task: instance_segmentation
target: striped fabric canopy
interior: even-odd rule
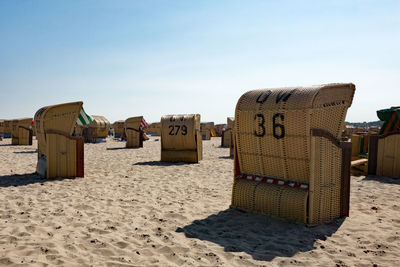
[[[385,121],[381,128],[379,135],[386,134],[392,132],[396,132],[400,131],[400,108],[398,107],[393,107],[389,109],[378,110],[377,113],[378,116],[381,121]]]
[[[91,116],[87,114],[86,113],[83,108],[82,106],[82,108],[79,115],[77,120],[77,124],[83,126],[90,124],[93,120]]]
[[[148,127],[148,123],[146,122],[144,118],[142,118],[142,120],[140,124],[140,129],[143,130],[143,129]]]

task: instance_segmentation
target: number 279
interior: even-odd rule
[[[179,126],[181,125],[171,125],[169,126],[170,132],[169,130],[169,135],[178,135],[179,131],[180,131],[182,135],[186,135],[187,133],[187,126],[185,125]]]

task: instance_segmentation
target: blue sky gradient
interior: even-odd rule
[[[400,1],[224,1],[24,1],[0,0],[0,90],[1,94],[0,117],[7,119],[31,116],[42,106],[80,100],[89,114],[103,115],[112,121],[142,114],[149,122],[158,121],[162,115],[180,113],[200,113],[203,121],[226,123],[226,116],[233,116],[236,102],[244,92],[252,89],[289,86],[302,86],[334,82],[354,82],[357,88],[353,104],[348,113],[347,121],[377,121],[376,110],[400,104]]]

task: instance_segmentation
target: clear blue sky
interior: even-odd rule
[[[353,104],[348,113],[347,121],[377,121],[376,110],[400,104],[400,1],[353,1],[349,0],[327,1],[147,1],[28,1],[0,0],[0,118],[12,118],[32,116],[42,106],[72,101],[82,100],[87,113],[106,116],[111,122],[133,116],[144,115],[148,122],[158,121],[162,115],[180,113],[200,113],[203,121],[226,122],[226,116],[233,116],[237,100],[244,92],[252,89],[340,82],[354,82],[357,88]]]

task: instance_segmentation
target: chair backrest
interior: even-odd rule
[[[135,148],[136,147],[142,147],[143,145],[143,132],[141,128],[140,127],[143,117],[144,116],[137,116],[135,117],[131,117],[125,120],[125,125],[124,123],[126,137],[127,141],[126,146],[127,148],[131,147]]]
[[[233,154],[234,150],[234,117],[228,117],[227,120],[227,130],[229,130],[228,137],[230,140],[229,139],[230,156],[233,157],[234,153]]]
[[[344,128],[344,121],[348,107],[351,105],[355,89],[354,84],[329,84],[319,86],[256,90],[245,93],[239,100],[236,107],[234,127],[234,181],[232,197],[232,207],[248,211],[284,218],[291,221],[315,224],[348,215],[351,148],[351,144],[347,142],[341,142],[340,138]]]
[[[19,119],[15,119],[11,121],[11,130],[12,144],[15,145],[32,145],[32,136],[33,132],[30,126],[32,125],[32,118],[23,118]]]
[[[110,127],[110,122],[103,116],[93,115],[91,116],[93,121],[88,125],[87,124],[87,128],[93,128],[93,130],[91,130],[93,136],[91,137],[94,138],[106,138],[108,135]]]
[[[11,121],[11,132],[13,136],[18,137],[19,127],[29,128],[30,127],[32,122],[32,118],[21,118],[19,119],[15,119]]]
[[[10,120],[4,120],[4,133],[7,134],[11,134],[12,128],[11,123],[12,125],[12,121]]]
[[[195,138],[196,130],[200,127],[199,123],[200,115],[198,114],[191,114],[189,115],[169,115],[161,117],[161,140],[163,149],[170,150],[195,150],[197,147],[196,136]]]
[[[378,135],[370,135],[369,140],[368,163],[368,174],[373,175],[400,178],[400,107],[392,107],[389,109],[378,110],[377,113],[378,117],[383,123]]]
[[[161,123],[159,122],[155,122],[153,123],[152,123],[147,127],[146,132],[152,133],[160,136],[161,134]]]
[[[125,121],[123,120],[117,120],[119,121],[115,121],[112,125],[113,130],[114,128],[114,134],[120,136],[124,133],[124,129]]]
[[[169,115],[161,117],[161,151],[162,149],[161,157],[163,161],[174,161],[193,162],[197,162],[202,159],[202,146],[200,134],[200,114],[188,114],[186,115]]]
[[[0,120],[0,133],[4,133],[4,120]]]
[[[230,147],[233,139],[233,135],[232,135],[234,124],[234,118],[232,117],[227,117],[227,123],[224,131],[222,135],[221,146],[226,147]]]
[[[389,109],[386,109],[378,110],[377,113],[379,119],[384,122],[380,130],[379,134],[381,135],[388,134],[392,132],[399,132],[400,130],[400,107],[393,107]]]
[[[347,109],[351,105],[355,88],[354,84],[331,84],[318,86],[254,90],[246,93],[238,100],[235,116],[235,139],[237,150],[238,167],[242,173],[256,174],[280,178],[286,180],[309,182],[310,174],[311,129],[323,129],[339,140],[344,128],[344,121]]]
[[[48,106],[42,108],[37,111],[34,117],[35,123],[36,134],[38,142],[39,157],[42,155],[46,155],[46,132],[50,130],[59,132],[66,135],[70,135],[73,133],[76,122],[81,110],[83,102],[73,102],[69,103],[61,104],[56,105]]]
[[[352,155],[353,157],[364,156],[368,154],[368,146],[369,134],[360,134],[362,135],[357,134],[353,134],[352,136],[351,134],[352,150]]]
[[[200,123],[200,129],[202,136],[203,140],[210,140],[212,135],[211,136],[211,131],[214,127],[214,122],[203,122],[205,123]]]

